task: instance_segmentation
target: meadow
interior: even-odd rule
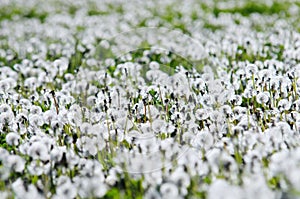
[[[56,199],[103,198],[107,199],[130,198],[156,198],[251,199],[300,199],[300,4],[297,0],[227,0],[223,1],[211,0],[153,0],[149,1],[131,0],[67,0],[63,1],[55,0],[42,1],[36,0],[0,0],[0,198],[32,199],[47,198]]]

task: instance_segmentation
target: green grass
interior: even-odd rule
[[[208,22],[205,22],[203,28],[208,29],[214,32],[218,30],[224,29],[223,28],[223,26],[219,25],[212,24]]]
[[[248,16],[254,13],[265,15],[282,14],[288,16],[288,9],[290,5],[286,2],[283,3],[278,1],[274,2],[271,6],[269,6],[260,2],[253,1],[249,1],[240,7],[228,8],[223,9],[223,8],[214,7],[213,11],[214,15],[218,17],[220,13],[238,13],[242,15],[243,16]]]
[[[10,8],[12,7],[3,7],[1,8],[0,17],[0,21],[7,20],[11,20],[15,17],[17,16],[21,18],[35,19],[39,19],[42,24],[48,16],[48,13],[44,12],[38,12],[38,9],[33,8],[27,9],[16,7]]]

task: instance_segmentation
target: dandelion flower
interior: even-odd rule
[[[269,95],[268,94],[270,93],[266,92],[260,92],[256,97],[256,99],[257,103],[262,104],[266,104],[269,100]]]
[[[175,184],[171,183],[165,183],[161,185],[160,190],[161,195],[162,193],[163,198],[177,198],[179,194],[179,192],[178,188]]]
[[[49,160],[50,156],[49,155],[47,147],[42,143],[40,142],[35,142],[29,147],[28,151],[28,155],[32,157],[32,158],[37,160],[38,159],[42,160],[44,161]]]
[[[278,102],[278,106],[279,110],[289,110],[291,106],[291,102],[290,101],[286,99],[283,99]]]
[[[10,133],[6,135],[6,143],[9,145],[13,146],[17,146],[19,144],[20,136],[16,133],[10,132]]]
[[[5,162],[5,166],[10,168],[12,170],[16,172],[23,172],[23,171],[25,168],[25,160],[21,157],[17,155],[9,155],[6,160]]]
[[[195,113],[195,115],[196,119],[200,120],[204,120],[208,118],[209,117],[209,113],[208,110],[204,109],[197,109]]]
[[[152,129],[153,129],[155,133],[160,133],[164,125],[166,125],[164,120],[158,119],[157,119],[153,121],[152,124]]]

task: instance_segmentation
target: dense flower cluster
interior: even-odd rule
[[[299,3],[291,1],[267,1],[263,3],[236,0],[223,2],[190,0],[182,2],[175,0],[158,1],[120,0],[85,1],[75,0],[60,1],[50,0],[41,4],[38,0],[18,1],[2,0],[0,6],[0,53],[0,198],[137,198],[255,198],[300,198],[300,135],[300,64]]]

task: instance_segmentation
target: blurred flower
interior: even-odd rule
[[[32,157],[33,159],[38,160],[46,161],[49,160],[50,156],[47,148],[43,143],[36,141],[38,142],[34,142],[29,148],[28,151],[28,155]]]
[[[166,124],[167,123],[163,120],[161,119],[157,119],[153,121],[152,124],[152,129],[153,129],[155,133],[160,133],[163,129]]]
[[[71,181],[68,177],[64,176],[60,176],[58,180],[57,188],[56,189],[56,194],[52,197],[56,199],[62,198],[71,199],[76,197],[77,193],[77,188],[73,185]],[[63,178],[65,179],[62,179]]]
[[[278,109],[281,110],[289,110],[291,106],[291,105],[290,101],[286,99],[283,99],[279,101],[278,104]]]
[[[214,144],[214,139],[211,133],[207,131],[202,131],[198,132],[192,141],[192,146],[196,147],[200,149],[208,150],[211,146],[212,148],[213,142]]]
[[[245,194],[242,189],[236,186],[230,184],[224,180],[220,179],[216,179],[211,185],[208,190],[208,196],[206,196],[210,199],[229,199],[233,197],[233,196],[236,198],[244,198]]]
[[[32,184],[28,184],[25,182],[20,178],[17,179],[17,180],[12,183],[12,189],[17,198],[29,199],[36,198],[36,199],[43,198],[41,194],[38,191],[36,187]]]
[[[177,198],[179,196],[179,192],[178,188],[175,184],[171,183],[167,183],[169,182],[162,184],[160,188],[160,192],[162,196],[162,198]]]
[[[196,119],[200,120],[204,120],[208,118],[209,117],[209,113],[208,110],[204,109],[197,109],[195,113],[195,115]]]
[[[13,171],[18,172],[20,173],[24,171],[25,167],[25,160],[21,157],[17,155],[9,155],[5,161],[4,162],[4,166],[8,168]]]
[[[256,97],[256,99],[257,103],[262,104],[266,104],[269,100],[269,93],[267,92],[260,92]]]
[[[15,146],[19,145],[20,136],[18,134],[11,132],[7,134],[6,137],[6,142],[8,145]]]

